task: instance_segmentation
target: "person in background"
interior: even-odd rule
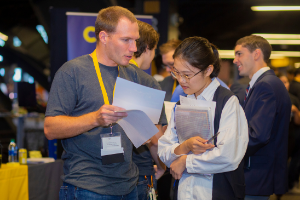
[[[279,194],[284,194],[287,190],[287,167],[288,131],[291,109],[291,102],[287,91],[283,84],[275,74],[267,65],[270,57],[272,48],[266,39],[256,35],[252,35],[241,38],[236,42],[235,51],[235,57],[233,62],[238,68],[239,76],[248,76],[251,80],[247,88],[243,107],[248,121],[249,142],[245,157],[245,167],[246,195],[245,200],[267,200],[272,193]]]
[[[173,53],[174,55],[175,50],[181,42],[182,41],[178,40],[172,39],[174,40],[169,40],[168,42],[163,44],[159,47],[160,53],[162,57],[162,65],[166,70],[169,74],[163,81],[159,82],[163,91],[166,91],[165,101],[170,101],[173,93],[178,84],[177,80],[173,78],[170,74],[172,68],[174,64]]]
[[[63,186],[60,191],[60,199],[102,199],[137,200],[138,196],[136,184],[138,180],[138,168],[132,161],[132,152],[133,146],[131,142],[120,125],[116,124],[117,121],[127,116],[127,113],[114,112],[125,109],[112,105],[114,87],[118,76],[133,82],[137,83],[141,82],[140,78],[136,69],[128,64],[133,55],[137,51],[136,42],[139,38],[139,30],[136,18],[129,10],[118,6],[113,6],[100,10],[95,23],[96,49],[92,54],[79,57],[65,63],[56,73],[52,84],[47,107],[44,128],[45,135],[50,140],[57,139],[61,139],[64,150],[62,157],[64,164]],[[124,154],[120,154],[116,157],[114,153],[110,155],[113,159],[111,164],[105,164],[101,153],[103,137],[112,132],[121,134],[116,139],[120,137],[121,143],[117,145],[124,149]]]
[[[165,170],[165,166],[160,160],[157,155],[158,139],[163,135],[162,128],[162,124],[167,124],[165,115],[164,108],[158,125],[155,126],[160,130],[156,135],[152,137],[150,143],[143,145],[138,148],[133,147],[133,156],[132,160],[137,166],[139,170],[139,179],[137,184],[138,196],[138,200],[145,200],[149,199],[148,195],[148,185],[152,185],[156,186],[155,178],[158,179],[164,174]],[[161,90],[159,83],[151,76],[142,70],[146,70],[149,68],[152,61],[155,55],[155,51],[157,44],[159,40],[159,35],[153,27],[149,24],[138,20],[139,32],[140,37],[136,44],[137,50],[130,61],[130,65],[136,68],[137,71],[142,79],[141,84],[148,87]],[[153,159],[156,165],[154,169],[153,163]],[[152,179],[154,181],[151,183]]]
[[[294,79],[291,81],[290,86],[289,92],[297,97],[300,102],[300,68],[297,68],[294,72]]]
[[[153,75],[154,78],[159,82],[163,81],[167,76],[170,76],[170,73],[166,71],[166,70],[162,63],[162,57],[159,53],[158,55],[156,55],[154,59],[154,63],[156,68],[156,74]]]
[[[300,146],[298,145],[300,142],[300,111],[299,113],[300,106],[300,102],[297,97],[290,93],[289,94],[292,105],[291,113],[292,117],[289,126],[289,130],[288,151],[288,157],[291,158],[289,165],[288,172],[288,180],[289,192],[294,193],[300,193],[299,184],[299,180],[300,172],[299,174],[300,166]],[[279,73],[278,77],[283,83],[288,91],[289,91],[290,84],[287,77],[283,74]]]
[[[159,140],[158,152],[161,160],[169,167],[174,178],[179,181],[178,192],[178,200],[191,199],[203,199],[207,200],[211,199],[215,200],[220,199],[241,200],[245,197],[244,185],[243,158],[245,154],[248,142],[248,128],[245,114],[236,96],[229,90],[221,87],[217,79],[211,80],[217,76],[220,70],[220,66],[219,53],[215,46],[206,39],[201,37],[191,37],[184,40],[177,48],[174,54],[175,62],[171,73],[176,78],[186,94],[188,94],[187,98],[204,101],[216,101],[216,105],[214,123],[214,134],[219,133],[213,144],[206,144],[207,141],[199,136],[192,137],[180,143],[178,137],[178,133],[176,129],[177,123],[175,120],[175,109],[173,110],[171,119],[167,129],[163,136]],[[200,121],[194,123],[204,123]]]
[[[292,82],[294,79],[294,74],[296,69],[293,67],[292,67],[288,69],[287,72],[286,76],[287,76],[289,82]]]

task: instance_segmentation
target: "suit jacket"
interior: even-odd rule
[[[248,148],[245,157],[245,162],[250,161],[250,169],[245,168],[246,194],[249,195],[259,195],[284,194],[287,190],[287,161],[288,139],[288,132],[291,109],[291,103],[288,92],[281,81],[277,78],[272,70],[268,70],[259,77],[251,89],[245,102],[243,107],[248,121],[249,139]]]

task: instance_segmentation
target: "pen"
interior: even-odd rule
[[[206,143],[207,144],[217,137],[220,132],[217,132],[216,134],[209,139]]]

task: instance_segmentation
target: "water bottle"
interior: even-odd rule
[[[8,158],[8,162],[18,162],[18,148],[16,144],[14,139],[11,139],[11,141],[8,147],[9,156]]]

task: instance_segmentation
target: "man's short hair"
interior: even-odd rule
[[[95,33],[97,41],[98,43],[99,39],[99,33],[102,31],[104,31],[108,33],[113,33],[118,25],[119,19],[124,17],[130,20],[132,23],[137,22],[137,20],[132,12],[125,8],[118,6],[113,6],[106,8],[99,11],[97,18],[95,22]]]
[[[134,54],[135,57],[137,58],[141,56],[141,54],[145,52],[147,47],[151,50],[152,50],[157,46],[159,39],[159,35],[155,29],[149,24],[148,23],[137,20],[137,21],[139,28],[139,33],[140,37],[136,43],[137,49],[137,50]]]
[[[271,54],[272,48],[268,41],[264,38],[260,36],[254,35],[249,35],[251,36],[247,36],[240,39],[236,42],[236,46],[239,45],[241,45],[246,48],[252,53],[253,51],[260,48],[263,54],[263,58],[265,63],[268,63]]]
[[[171,51],[175,50],[179,45],[182,41],[181,40],[173,39],[171,40],[170,40],[167,42],[163,44],[159,47],[160,53],[161,55],[166,54]]]

